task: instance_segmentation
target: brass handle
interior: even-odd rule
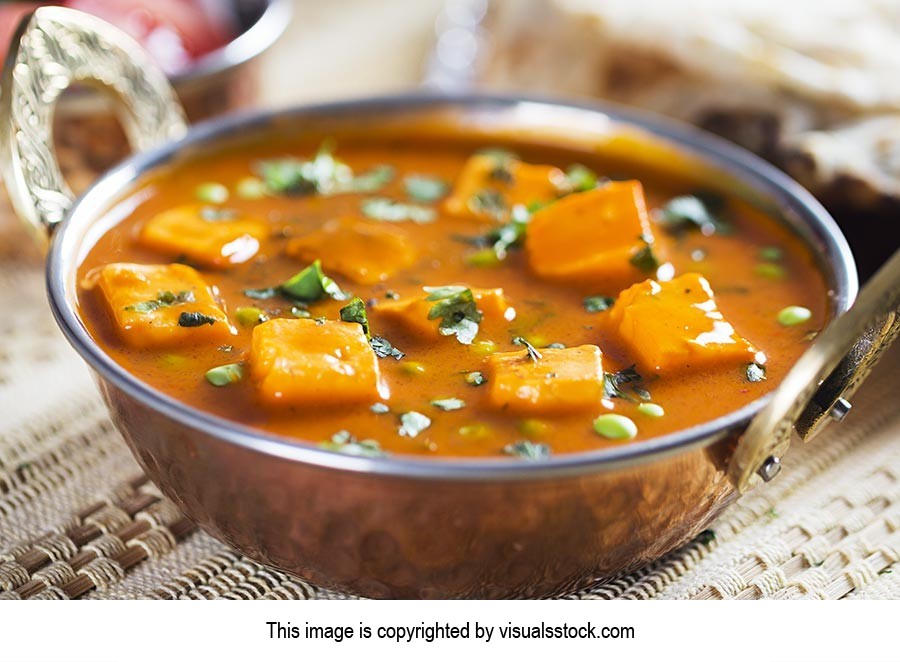
[[[803,441],[808,441],[822,430],[832,418],[841,419],[848,408],[847,400],[865,379],[883,353],[900,334],[900,251],[897,251],[867,284],[850,310],[830,324],[817,338],[812,347],[804,353],[772,394],[772,399],[753,420],[740,440],[729,468],[730,477],[742,493],[760,480],[770,480],[778,470],[780,459],[786,451],[795,430]]]
[[[82,12],[59,7],[41,7],[23,20],[11,44],[0,89],[0,165],[11,201],[18,215],[30,226],[39,242],[45,247],[55,226],[64,219],[75,198],[61,172],[53,147],[52,120],[55,105],[63,91],[76,81],[96,85],[113,92],[123,103],[117,104],[121,123],[134,150],[144,150],[183,136],[187,130],[184,112],[167,78],[144,50],[126,34],[102,20]]]

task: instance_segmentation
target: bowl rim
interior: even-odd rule
[[[186,68],[173,74],[169,78],[172,84],[177,87],[195,82],[201,79],[216,76],[233,69],[253,59],[271,47],[286,30],[292,16],[292,3],[288,0],[262,0],[263,9],[257,19],[225,44],[203,55]]]
[[[565,475],[586,475],[655,459],[709,445],[742,428],[771,399],[769,393],[733,412],[689,428],[641,442],[551,457],[535,463],[509,458],[426,458],[398,455],[371,458],[328,451],[310,443],[260,430],[196,409],[157,390],[132,375],[101,349],[88,333],[67,294],[67,280],[79,264],[75,254],[85,231],[75,236],[67,230],[77,223],[88,229],[101,210],[139,176],[176,158],[184,150],[234,136],[238,129],[264,129],[268,124],[299,121],[302,117],[425,111],[445,106],[459,110],[507,110],[527,103],[553,111],[574,109],[597,115],[597,119],[644,131],[720,169],[776,201],[782,211],[790,210],[824,247],[823,261],[832,271],[831,297],[832,319],[847,310],[857,295],[858,285],[854,259],[846,241],[834,220],[812,195],[782,171],[744,149],[697,128],[647,112],[608,103],[562,100],[547,97],[416,92],[297,106],[277,111],[258,111],[209,120],[193,126],[184,137],[127,159],[102,176],[77,200],[52,238],[46,265],[46,282],[51,311],[68,341],[100,377],[155,412],[203,434],[250,451],[329,469],[415,479],[478,481],[487,480],[543,480]]]

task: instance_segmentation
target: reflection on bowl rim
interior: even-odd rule
[[[264,111],[210,120],[192,127],[186,137],[132,157],[108,172],[74,205],[53,238],[47,262],[47,282],[50,305],[57,322],[71,344],[101,378],[158,413],[218,439],[268,455],[330,469],[429,480],[537,480],[590,474],[617,468],[712,444],[736,429],[740,429],[771,399],[769,393],[737,410],[698,425],[638,443],[554,456],[536,464],[505,458],[421,458],[399,455],[375,458],[345,455],[319,448],[313,443],[267,432],[198,410],[149,386],[113,360],[89,334],[77,313],[76,275],[83,236],[105,206],[145,172],[164,165],[187,150],[234,136],[238,130],[262,130],[266,127],[300,120],[305,116],[333,118],[345,114],[437,111],[443,106],[455,111],[502,111],[527,106],[583,110],[624,126],[636,127],[699,158],[769,196],[794,217],[793,225],[800,225],[808,230],[807,244],[813,250],[817,239],[823,254],[817,257],[830,265],[832,316],[845,312],[855,299],[858,287],[854,259],[844,237],[824,207],[791,178],[767,162],[741,148],[701,130],[647,112],[605,103],[494,95],[447,95],[428,93],[413,93],[299,106],[279,111]],[[77,236],[67,229],[83,225]]]
[[[291,18],[292,8],[290,0],[262,0],[265,4],[265,8],[255,23],[222,46],[198,58],[186,69],[170,76],[170,80],[177,87],[195,80],[224,73],[253,59],[272,46],[284,32]]]

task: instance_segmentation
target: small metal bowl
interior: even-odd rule
[[[844,238],[823,208],[795,182],[758,158],[709,134],[622,108],[503,97],[418,95],[352,101],[211,121],[188,131],[164,75],[152,68],[130,40],[76,12],[54,8],[36,11],[27,27],[0,94],[0,162],[17,211],[45,240],[52,233],[46,275],[51,308],[63,333],[92,368],[115,423],[149,477],[200,527],[247,555],[324,586],[376,597],[495,597],[556,595],[640,567],[699,533],[745,489],[774,476],[794,423],[804,436],[817,428],[831,401],[854,390],[879,352],[899,331],[900,258],[873,280],[851,309],[858,288],[853,260]],[[89,334],[78,314],[78,263],[104,230],[97,222],[107,209],[144,177],[222,147],[244,146],[250,159],[254,144],[267,137],[332,135],[349,140],[365,127],[411,139],[448,122],[464,135],[541,140],[550,144],[627,150],[654,164],[685,160],[701,181],[767,208],[809,246],[829,287],[831,323],[773,393],[725,416],[679,432],[638,443],[524,463],[510,458],[482,459],[365,458],[339,454],[229,421],[193,408],[148,386],[109,357]],[[75,204],[45,140],[54,98],[36,83],[47,68],[70,79],[89,76],[106,81],[123,98],[127,129],[140,152],[105,175]],[[80,58],[65,49],[73,29],[84,35],[83,43],[104,42],[104,69],[79,72]],[[30,47],[33,33],[57,42],[52,55]],[[856,339],[878,320],[877,332],[864,346]],[[833,393],[826,389],[838,364],[845,365]],[[35,88],[46,96],[36,103]]]
[[[258,74],[260,57],[282,34],[290,21],[292,6],[290,0],[228,0],[236,6],[241,31],[232,41],[198,59],[187,70],[172,77],[171,81],[190,120],[197,121],[252,105],[259,95]],[[131,150],[116,113],[115,102],[97,90],[83,87],[71,90],[61,99],[53,121],[53,132],[59,163],[71,187],[77,192],[82,192],[102,173],[126,157]],[[0,190],[0,255],[21,255],[15,238],[21,229],[7,200],[5,191]]]

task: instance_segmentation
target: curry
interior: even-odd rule
[[[778,221],[741,200],[695,190],[689,179],[623,169],[597,154],[530,144],[493,146],[460,139],[433,142],[374,140],[325,141],[321,146],[292,140],[193,158],[145,182],[108,212],[107,229],[80,265],[80,313],[92,337],[123,367],[155,388],[195,408],[256,428],[339,452],[364,455],[509,456],[525,461],[649,439],[696,425],[741,408],[774,388],[825,322],[828,311],[826,285],[808,248]]]

